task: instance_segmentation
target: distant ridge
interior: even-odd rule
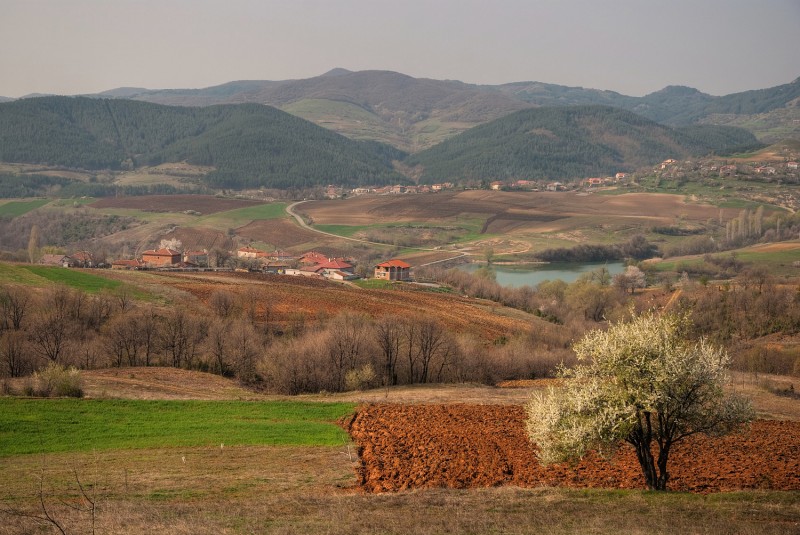
[[[517,179],[565,179],[611,175],[620,171],[630,171],[668,159],[725,152],[761,146],[753,135],[743,129],[715,126],[667,127],[628,111],[606,106],[575,106],[527,109],[474,128],[406,159],[405,165],[417,169],[421,182],[458,181],[483,181]]]

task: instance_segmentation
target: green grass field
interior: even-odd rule
[[[770,250],[762,250],[758,247],[749,247],[711,255],[717,258],[723,258],[735,254],[737,260],[756,266],[765,267],[771,275],[800,275],[800,269],[793,266],[793,262],[800,261],[800,242],[786,242],[789,244],[794,243],[797,247],[789,247]],[[704,255],[693,255],[682,257],[677,257],[656,263],[655,266],[658,271],[680,271],[682,266],[698,265],[704,263]]]
[[[20,267],[39,277],[58,284],[62,284],[91,293],[95,293],[104,290],[113,290],[119,288],[122,284],[122,282],[85,272],[61,267],[39,266],[28,265]]]
[[[12,218],[17,217],[48,204],[51,200],[47,199],[36,199],[38,200],[24,201],[10,201],[0,205],[0,217],[8,217]]]
[[[312,403],[290,402],[96,400],[0,398],[0,456],[40,453],[100,450],[206,446],[213,445],[276,445],[331,446],[345,443],[349,438],[334,422],[353,411],[355,405],[343,403]]]
[[[206,226],[223,229],[228,228],[233,228],[245,225],[252,221],[262,219],[276,219],[288,217],[285,211],[287,203],[276,202],[221,212],[198,218],[192,222],[192,226]]]
[[[392,289],[392,282],[380,279],[361,279],[359,280],[353,281],[355,285],[365,289]]]

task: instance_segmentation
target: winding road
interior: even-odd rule
[[[377,242],[356,238],[343,236],[323,231],[315,228],[306,223],[301,215],[294,211],[295,206],[311,201],[296,201],[286,207],[287,214],[294,218],[303,229],[320,234],[339,239],[381,246],[391,246],[391,244]],[[454,260],[465,257],[471,254],[463,251],[458,251],[456,256],[423,264],[415,267],[421,267]],[[441,249],[416,247],[409,247],[406,249],[411,249],[423,251],[436,252],[443,252]]]

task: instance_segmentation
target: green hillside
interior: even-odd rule
[[[357,142],[272,107],[255,104],[213,106],[202,108],[162,106],[143,102],[77,97],[43,97],[0,104],[0,161],[39,164],[85,169],[105,169],[118,170],[162,163],[183,161],[216,168],[204,179],[209,186],[229,188],[260,187],[302,187],[332,183],[354,185],[395,182],[400,178],[391,168],[391,160],[398,157],[397,151],[377,144]]]
[[[753,135],[741,129],[710,126],[694,126],[682,129],[669,128],[624,110],[603,106],[578,106],[524,110],[477,127],[407,159],[407,165],[423,167],[422,181],[473,179],[488,180],[515,178],[561,179],[611,174],[618,171],[628,171],[669,158],[725,152],[759,145]]]

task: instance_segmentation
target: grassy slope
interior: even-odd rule
[[[800,275],[800,269],[792,266],[793,262],[800,260],[800,242],[794,241],[792,242],[782,242],[780,247],[770,247],[769,244],[752,246],[742,248],[711,255],[714,257],[725,258],[735,254],[737,260],[766,268],[771,275]],[[660,271],[673,271],[680,270],[681,265],[696,265],[704,262],[703,255],[689,255],[691,256],[676,257],[655,263],[656,269]]]
[[[197,219],[192,226],[205,226],[222,230],[229,228],[242,226],[254,220],[261,219],[275,219],[284,217],[288,217],[285,211],[287,203],[278,202],[226,211],[202,217]]]
[[[94,274],[60,267],[38,266],[23,266],[23,269],[27,270],[37,276],[52,282],[65,285],[91,293],[95,293],[102,290],[113,290],[123,285],[120,281],[108,279]]]
[[[47,199],[37,199],[39,200],[25,201],[11,201],[0,204],[0,217],[10,217],[12,218],[17,217],[48,204],[51,200]]]

